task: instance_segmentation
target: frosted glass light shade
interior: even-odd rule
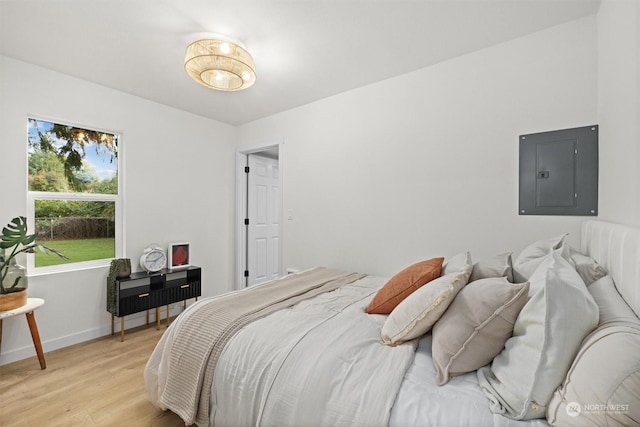
[[[210,88],[226,91],[233,91],[245,89],[253,85],[256,79],[255,66],[252,56],[246,49],[231,41],[214,39],[204,39],[193,42],[187,47],[185,57],[185,70],[195,81]]]

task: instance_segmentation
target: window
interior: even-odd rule
[[[119,162],[118,149],[119,135],[112,132],[93,130],[32,118],[28,118],[28,182],[29,228],[38,233],[37,240],[65,254],[70,260],[65,260],[54,255],[36,251],[35,255],[28,260],[30,271],[40,272],[61,271],[79,267],[106,265],[120,253],[120,200],[118,166]]]

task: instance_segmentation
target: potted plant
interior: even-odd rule
[[[26,304],[27,298],[27,276],[24,268],[16,263],[16,256],[21,253],[34,253],[36,247],[46,253],[53,253],[64,259],[68,259],[64,254],[39,243],[35,242],[37,234],[27,234],[27,226],[25,217],[16,217],[2,229],[2,233],[0,237],[0,311],[5,311],[20,307]]]

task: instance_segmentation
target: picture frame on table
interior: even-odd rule
[[[177,242],[173,243],[170,243],[167,251],[168,255],[168,269],[178,269],[190,266],[191,257],[190,248],[190,243],[186,242]]]

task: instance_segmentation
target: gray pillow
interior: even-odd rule
[[[589,286],[594,282],[607,275],[607,273],[605,269],[597,263],[594,259],[579,252],[571,248],[570,251],[570,258],[576,270],[587,286]]]
[[[598,305],[599,309],[599,327],[606,323],[617,322],[624,322],[639,323],[638,319],[632,310],[619,293],[611,276],[608,275],[592,283],[588,288],[589,291]]]
[[[530,278],[529,299],[516,320],[512,337],[505,344],[505,349],[495,357],[491,365],[481,368],[477,372],[480,387],[489,399],[491,411],[515,419],[544,418],[546,407],[556,389],[562,382],[585,336],[598,325],[598,307],[572,265],[562,257],[560,250],[555,250],[545,257]]]
[[[493,277],[506,277],[509,282],[513,282],[512,259],[512,252],[507,252],[496,255],[493,257],[486,260],[483,260],[474,264],[471,276],[469,281],[473,282],[477,280]]]
[[[467,271],[470,275],[473,268],[473,264],[470,253],[467,251],[458,254],[450,258],[446,258],[443,263],[442,267],[441,276],[444,276],[453,273]]]
[[[449,377],[471,372],[490,363],[495,356],[501,352],[507,339],[511,337],[515,320],[527,301],[529,283],[513,284],[504,277],[493,277],[474,281],[463,288],[457,295],[447,310],[434,325],[432,332],[432,358],[436,372],[436,384],[442,385],[449,381]]]

